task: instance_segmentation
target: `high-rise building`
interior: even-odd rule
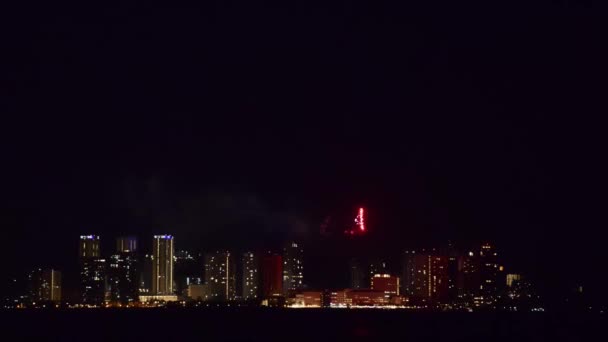
[[[39,301],[44,301],[61,302],[61,274],[59,271],[52,269],[36,269],[30,273],[28,278],[29,284],[29,292],[30,300],[34,302]]]
[[[503,285],[499,280],[502,269],[497,262],[497,253],[490,244],[486,243],[481,246],[481,248],[478,252],[471,251],[463,257],[459,265],[461,278],[459,282],[459,296],[466,304],[478,307],[495,307],[498,299],[499,286]]]
[[[386,298],[390,298],[395,296],[399,296],[400,292],[400,285],[399,278],[388,274],[377,274],[372,277],[371,284],[371,289],[375,291],[379,291],[384,293]]]
[[[137,252],[138,248],[137,239],[136,237],[119,237],[117,240],[117,244],[116,249],[117,253],[133,253]]]
[[[154,264],[154,259],[152,254],[145,254],[142,258],[140,264],[141,264],[139,278],[139,291],[140,295],[152,295],[152,288],[153,272],[152,272]]]
[[[247,252],[243,254],[242,261],[243,268],[242,279],[242,298],[245,300],[251,300],[259,298],[260,286],[260,279],[259,260],[258,256],[252,252]]]
[[[447,277],[448,285],[447,296],[450,302],[455,301],[458,297],[458,287],[459,269],[458,264],[459,266],[459,257],[456,255],[448,255],[447,258]]]
[[[443,249],[441,254],[447,256],[447,288],[447,298],[449,302],[454,303],[458,298],[458,290],[459,268],[459,260],[461,257],[453,245],[450,241],[448,241],[447,248]]]
[[[100,240],[99,236],[93,235],[80,235],[79,250],[80,278],[81,298],[81,303],[89,305],[94,305],[98,306],[103,304],[105,299],[106,271],[106,265],[105,260],[100,258]]]
[[[303,249],[300,243],[291,242],[283,248],[283,293],[286,295],[294,293],[294,292],[303,288]]]
[[[82,260],[81,267],[81,286],[83,290],[81,294],[81,303],[89,305],[94,305],[98,306],[103,304],[105,300],[106,278],[106,259],[94,258],[92,259]]]
[[[481,284],[479,290],[479,295],[478,299],[481,304],[487,306],[493,306],[497,303],[499,289],[503,284],[501,281],[499,284],[499,274],[501,274],[502,270],[497,261],[497,253],[494,247],[488,243],[484,243],[481,247],[479,254],[479,272]]]
[[[139,265],[136,252],[137,248],[137,240],[134,238],[119,238],[117,241],[117,254],[112,255],[109,259],[108,270],[108,287],[110,297],[109,300],[114,304],[121,304],[125,305],[138,301],[139,289]]]
[[[80,259],[100,258],[100,240],[99,236],[95,235],[80,235],[79,254]]]
[[[152,281],[152,293],[155,295],[173,295],[174,250],[174,238],[170,235],[154,235],[153,256]]]
[[[416,251],[405,251],[403,255],[403,270],[402,268],[403,276],[403,286],[402,286],[404,294],[416,298],[421,298],[428,297],[428,274],[430,274],[428,259],[428,255],[421,253],[416,253]]]
[[[283,267],[281,255],[271,253],[267,253],[261,257],[261,272],[262,294],[264,298],[275,296],[280,296],[282,293],[282,272],[283,274],[282,265]]]
[[[459,292],[459,297],[464,298],[471,298],[477,295],[479,289],[481,284],[479,268],[479,259],[475,252],[470,251],[459,259],[459,280],[458,284]]]
[[[233,254],[228,251],[217,251],[213,253],[207,253],[205,256],[205,284],[207,287],[207,291],[209,300],[232,300],[235,298],[236,284],[236,262]]]
[[[403,275],[404,283],[403,288],[406,295],[411,296],[414,300],[433,301],[443,302],[447,300],[448,296],[448,259],[446,256],[438,255],[433,252],[424,252],[406,251],[403,256]]]
[[[448,298],[449,289],[448,270],[448,257],[443,255],[429,255],[430,263],[430,269],[431,273],[429,277],[430,287],[429,285],[430,294],[430,298],[435,301],[443,303],[447,302]]]
[[[365,279],[366,274],[363,266],[360,260],[354,258],[349,261],[349,273],[350,289],[361,289],[365,288]]]
[[[493,246],[488,243],[484,243],[481,247],[479,254],[480,260],[480,275],[482,284],[482,288],[483,292],[490,294],[496,294],[498,287],[498,282],[499,266],[497,262],[497,253]]]

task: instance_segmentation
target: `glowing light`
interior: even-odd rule
[[[359,208],[357,212],[357,215],[354,220],[354,227],[343,232],[347,235],[351,235],[362,234],[366,231],[364,213],[364,208]]]
[[[365,231],[364,213],[364,209],[360,207],[358,217],[357,216],[358,221],[358,224],[361,231]]]

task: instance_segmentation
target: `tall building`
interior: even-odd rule
[[[443,255],[429,255],[430,267],[430,274],[429,279],[430,287],[429,285],[430,298],[434,301],[445,303],[449,300],[449,288],[448,265],[448,257]]]
[[[497,253],[493,246],[485,242],[481,247],[479,254],[480,258],[480,275],[482,280],[482,284],[484,289],[492,292],[496,292],[498,286],[498,282],[497,282],[499,270],[499,266],[497,262]]]
[[[497,261],[497,253],[494,247],[488,243],[484,243],[481,247],[479,254],[479,273],[481,282],[479,292],[479,300],[485,305],[493,305],[497,302],[499,289],[503,284],[501,281],[499,284],[499,275],[502,270]]]
[[[497,253],[492,245],[488,243],[484,243],[478,251],[470,251],[459,260],[459,270],[460,278],[458,283],[459,297],[466,305],[478,307],[495,307],[498,300],[498,295],[504,283],[498,280],[502,279],[502,267],[497,264]]]
[[[454,302],[458,297],[458,292],[459,264],[459,256],[453,255],[449,255],[447,258],[447,275],[448,287],[447,294],[449,301]]]
[[[173,295],[174,250],[174,238],[170,235],[154,235],[153,256],[152,281],[152,293],[155,295]]]
[[[458,287],[459,289],[459,297],[463,298],[474,297],[478,291],[481,283],[479,269],[479,258],[473,251],[469,251],[467,255],[462,256],[458,261],[459,275]]]
[[[242,299],[247,300],[258,299],[260,292],[260,270],[259,259],[257,255],[252,252],[247,252],[243,254],[242,261],[243,268],[242,281]]]
[[[503,269],[497,264],[497,253],[491,245],[486,243],[481,246],[480,250],[476,252],[472,251],[462,258],[461,264],[459,265],[461,278],[459,284],[459,298],[463,300],[468,306],[483,307],[495,307],[498,300],[499,287],[504,285],[498,282]]]
[[[430,273],[428,265],[428,255],[421,253],[416,253],[416,251],[405,251],[403,255],[403,267],[402,271],[403,285],[403,291],[406,295],[417,298],[423,298],[428,296],[428,274]]]
[[[371,284],[371,289],[375,291],[379,291],[384,293],[386,298],[390,298],[394,296],[399,296],[400,292],[400,285],[399,278],[388,274],[377,274],[372,277]]]
[[[108,268],[108,288],[110,297],[109,299],[114,305],[119,303],[124,305],[138,301],[139,289],[139,265],[137,255],[137,240],[134,238],[117,238],[117,254],[112,255],[109,259]]]
[[[236,262],[233,254],[228,251],[215,251],[217,252],[205,254],[205,284],[207,287],[207,291],[209,300],[232,300],[235,298],[236,284]]]
[[[81,301],[83,304],[99,306],[103,304],[105,300],[106,278],[106,259],[94,258],[92,259],[83,260],[81,264],[81,271],[80,275],[81,279],[81,288],[83,289],[81,295]]]
[[[448,281],[447,297],[449,302],[454,303],[458,298],[458,290],[459,268],[459,260],[461,257],[454,247],[449,241],[447,247],[442,254],[447,255],[447,283]]]
[[[303,288],[303,249],[301,245],[295,242],[291,242],[283,248],[283,293],[286,295],[294,293],[294,292]]]
[[[152,253],[143,255],[140,263],[141,267],[140,266],[139,283],[139,293],[142,295],[152,295],[153,272],[152,272],[154,264],[154,259]]]
[[[283,271],[282,268],[283,264],[281,255],[270,253],[266,253],[261,259],[261,272],[262,294],[264,298],[275,296],[280,296],[282,293],[282,275]]]
[[[363,266],[360,260],[354,258],[349,261],[349,273],[350,289],[362,289],[366,287],[365,282],[366,274]]]
[[[30,273],[28,278],[29,284],[29,292],[30,300],[34,302],[44,301],[61,302],[61,274],[59,271],[52,269],[36,269]]]
[[[100,240],[99,236],[95,235],[80,235],[79,254],[80,259],[100,258]]]
[[[137,238],[135,237],[118,237],[117,240],[116,249],[117,253],[133,253],[137,252],[138,248]]]
[[[103,304],[105,299],[106,271],[106,265],[105,260],[100,258],[100,240],[99,236],[93,235],[80,235],[79,250],[80,282],[81,294],[81,303],[89,305],[94,305],[98,306]]]
[[[446,256],[438,255],[433,252],[424,252],[406,251],[403,255],[403,277],[404,281],[403,288],[405,294],[412,297],[415,300],[438,302],[443,302],[447,301],[448,295],[448,259]]]

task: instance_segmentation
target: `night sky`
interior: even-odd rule
[[[410,246],[441,244],[450,239],[464,245],[494,240],[511,270],[530,274],[543,287],[567,287],[579,282],[601,289],[607,276],[597,267],[607,260],[601,232],[606,228],[606,136],[604,124],[608,52],[605,9],[592,2],[558,1],[439,2],[325,1],[179,1],[164,5],[148,1],[121,1],[92,5],[87,2],[51,3],[6,9],[1,70],[0,181],[0,223],[4,236],[0,252],[10,276],[37,265],[69,269],[76,261],[78,235],[100,234],[109,254],[113,238],[123,234],[138,234],[146,244],[154,233],[174,233],[177,247],[203,249],[229,245],[243,247],[291,236],[305,238],[316,234],[327,215],[350,215],[359,205],[368,208],[370,233],[377,240],[398,249]]]

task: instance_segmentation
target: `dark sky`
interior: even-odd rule
[[[378,238],[393,246],[441,243],[450,238],[461,243],[494,240],[513,268],[537,275],[545,284],[585,281],[601,288],[606,277],[595,268],[605,257],[601,232],[606,228],[605,106],[606,92],[606,10],[592,1],[497,1],[462,2],[304,1],[180,1],[163,4],[147,1],[123,1],[95,6],[85,2],[21,5],[6,10],[2,57],[0,223],[5,234],[1,256],[10,256],[12,272],[40,264],[62,267],[76,257],[76,238],[83,233],[98,233],[107,241],[119,234],[134,233],[146,239],[155,232],[174,233],[178,246],[206,248],[231,241],[243,247],[273,236],[315,234],[326,215],[338,215],[364,204],[369,210],[370,228]]]

